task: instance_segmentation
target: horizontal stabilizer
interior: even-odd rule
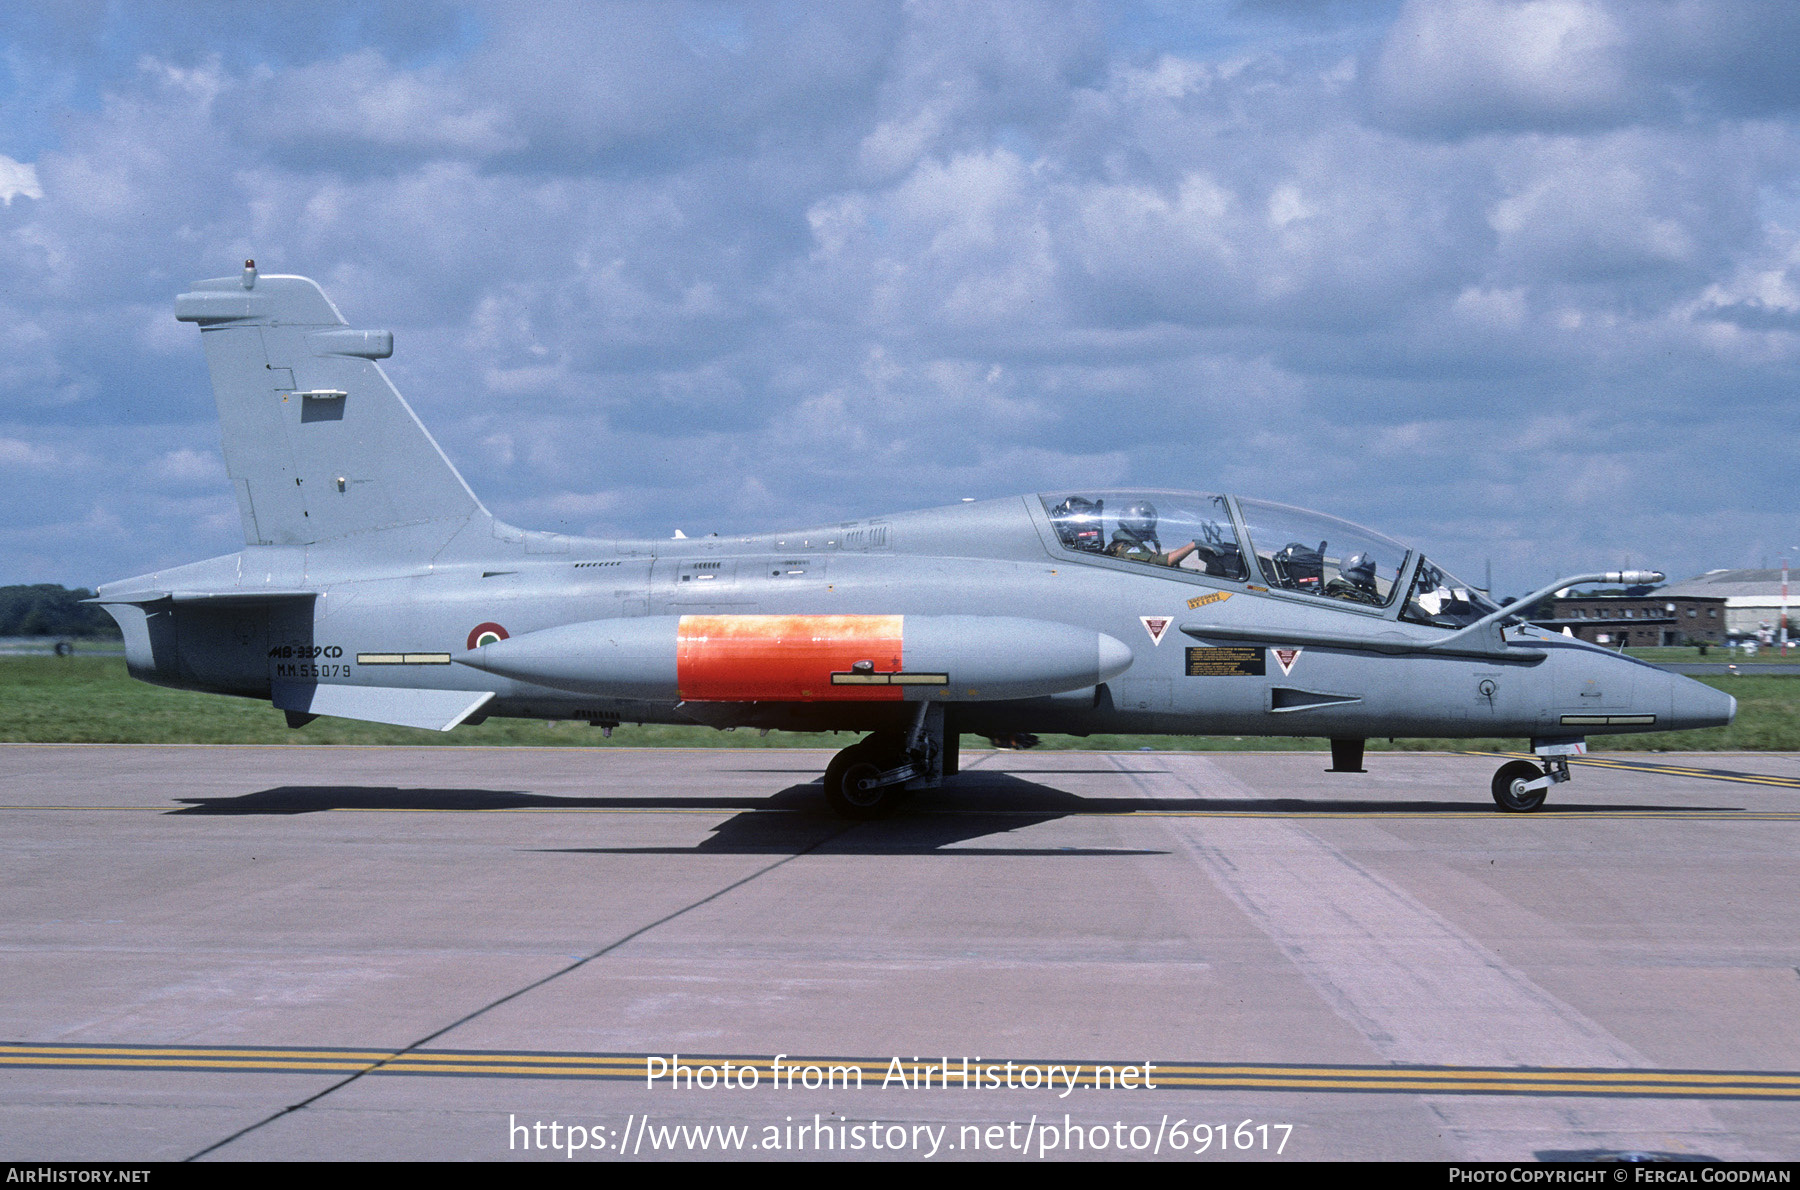
[[[301,714],[323,715],[448,732],[496,696],[490,691],[445,690],[275,682],[270,700],[276,708]]]
[[[99,604],[138,605],[166,601],[176,604],[202,604],[215,607],[242,606],[318,598],[318,592],[307,590],[258,589],[248,590],[202,592],[198,591],[156,591],[117,595],[98,596],[81,602]]]

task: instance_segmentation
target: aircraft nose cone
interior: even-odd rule
[[[1737,707],[1736,699],[1730,695],[1699,682],[1687,679],[1677,682],[1672,691],[1671,719],[1673,728],[1700,728],[1729,725],[1734,719]]]
[[[1098,682],[1106,682],[1125,672],[1133,662],[1133,651],[1125,644],[1107,634],[1101,633],[1098,637]]]

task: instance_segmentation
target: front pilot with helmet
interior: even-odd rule
[[[1168,553],[1163,553],[1156,535],[1157,511],[1149,501],[1138,500],[1127,506],[1119,516],[1118,527],[1106,552],[1112,556],[1134,561],[1167,566],[1176,566],[1198,547],[1194,541]]]

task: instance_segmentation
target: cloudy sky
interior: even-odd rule
[[[233,274],[243,261],[318,278],[354,325],[395,331],[391,376],[489,507],[523,526],[602,535],[771,529],[1049,488],[1135,485],[1233,491],[1325,509],[1381,529],[1510,594],[1573,569],[1652,564],[1681,577],[1713,567],[1771,564],[1800,541],[1800,7],[1785,0],[1487,0],[1048,4],[401,4],[63,3],[9,8],[0,44],[0,579],[92,584],[242,546],[197,333],[172,319],[172,297],[194,279]]]

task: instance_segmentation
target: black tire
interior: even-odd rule
[[[828,765],[823,781],[827,801],[833,812],[841,817],[856,821],[870,820],[890,813],[901,797],[902,785],[891,785],[869,790],[858,790],[855,784],[897,764],[880,732],[856,744],[841,750]]]
[[[1527,790],[1522,787],[1527,783],[1539,779],[1545,774],[1537,765],[1526,761],[1513,761],[1501,766],[1492,780],[1492,793],[1495,801],[1501,810],[1509,812],[1529,812],[1538,809],[1546,800],[1547,788]]]
[[[866,755],[872,755],[881,760],[896,758],[904,751],[907,737],[904,732],[891,730],[880,730],[871,733],[852,747],[863,750]],[[885,767],[892,767],[899,762],[896,759]]]

